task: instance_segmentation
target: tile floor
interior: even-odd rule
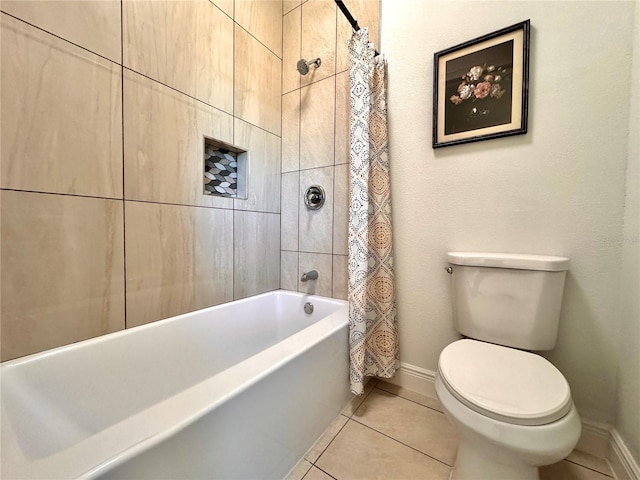
[[[455,458],[458,441],[457,433],[443,413],[439,401],[378,380],[374,379],[367,385],[364,395],[355,398],[343,411],[290,473],[285,480],[343,480],[360,479],[367,480],[382,479],[386,480],[419,479],[448,480]],[[614,476],[607,461],[576,450],[565,460],[541,469],[541,480],[612,480]]]

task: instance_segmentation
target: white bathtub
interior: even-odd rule
[[[38,478],[205,479],[282,479],[351,398],[348,379],[348,306],[344,301],[283,291],[277,291],[209,308],[1,364],[1,478],[5,480]],[[310,315],[303,312],[305,302],[312,302],[316,310]]]

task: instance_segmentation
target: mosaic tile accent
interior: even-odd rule
[[[206,143],[204,154],[204,194],[234,197],[238,196],[238,154],[223,147],[217,145]]]

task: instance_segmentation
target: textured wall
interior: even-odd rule
[[[640,202],[639,187],[640,179],[640,93],[637,87],[640,83],[640,44],[638,40],[640,33],[640,5],[636,4],[634,40],[633,44],[632,79],[631,84],[635,86],[630,94],[629,151],[626,180],[626,189],[624,226],[622,240],[621,280],[619,294],[620,313],[618,320],[619,343],[618,394],[618,407],[615,425],[637,461],[640,461],[640,423],[637,416],[640,411],[640,349],[638,343],[640,336],[640,244],[639,240]]]
[[[349,120],[349,86],[347,42],[351,31],[351,26],[332,0],[285,1],[283,26],[282,169],[282,263],[281,282],[282,288],[347,299],[347,231],[349,156],[348,138]],[[378,44],[380,1],[376,0],[355,0],[348,2],[348,8],[362,27],[368,26],[371,40]],[[309,211],[303,201],[303,195],[307,188],[315,184],[322,185],[328,198],[321,210]],[[323,61],[319,68],[302,77],[295,69],[298,59],[312,60],[318,57]],[[319,270],[319,280],[306,283],[299,282],[302,273],[313,269]]]
[[[636,2],[452,2],[419,0],[382,3],[382,49],[389,58],[389,120],[398,294],[398,311],[402,361],[435,372],[440,350],[457,337],[452,325],[448,279],[444,269],[446,252],[457,250],[562,254],[572,259],[566,284],[557,349],[546,355],[567,377],[581,416],[610,423],[615,420],[617,388],[616,370],[621,304],[634,301],[618,295],[629,139],[632,44]],[[433,53],[527,19],[532,19],[529,112],[529,132],[525,135],[433,150],[431,146],[433,73]],[[637,315],[626,322],[629,331],[637,330]],[[629,341],[638,349],[638,338]]]
[[[9,359],[273,289],[279,288],[282,34],[282,0],[106,1],[97,2],[75,1],[2,1],[2,192],[2,360]],[[248,197],[245,201],[202,195],[203,143],[205,135],[249,150]]]

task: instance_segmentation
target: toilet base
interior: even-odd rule
[[[477,440],[461,438],[451,480],[539,480],[539,472],[537,467],[524,464],[509,464],[501,462],[489,455],[482,449],[477,448],[474,444],[477,444]]]

